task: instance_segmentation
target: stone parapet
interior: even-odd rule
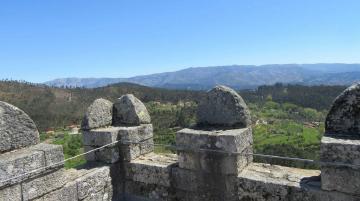
[[[1,169],[0,180],[3,181],[12,178],[14,178],[10,180],[0,184],[0,188],[3,186],[18,183],[26,179],[31,178],[62,167],[64,164],[56,164],[64,160],[64,154],[63,156],[62,146],[56,145],[43,144],[39,144],[34,146],[13,151],[5,153],[0,155],[0,171]],[[34,171],[38,169],[40,168],[40,170]],[[26,173],[33,172],[30,174]]]
[[[129,127],[121,127],[121,129],[119,132],[119,137],[120,143],[119,143],[121,155],[123,159],[123,160],[128,161],[134,160],[142,155],[153,152],[154,150],[153,133],[153,129],[152,124],[143,124],[139,126]]]
[[[25,112],[18,108],[8,103],[0,101],[0,154],[6,152],[18,149],[27,147],[38,144],[40,142],[39,133],[36,126],[34,122]]]
[[[113,143],[113,144],[104,148],[97,150],[86,155],[85,157],[87,161],[99,161],[107,163],[115,163],[121,160],[130,161],[135,159],[142,155],[153,152],[154,148],[153,141],[153,129],[152,124],[142,124],[144,125],[129,127],[116,127],[100,128],[87,131],[84,131],[83,134],[84,152],[88,152],[94,149]]]
[[[38,197],[40,197],[50,192],[60,188],[65,185],[66,181],[67,182],[65,173],[64,169],[60,169],[46,174],[43,174],[39,177],[22,182],[21,187],[22,185],[22,193],[23,201],[33,200],[34,199]]]
[[[36,201],[66,201],[89,200],[96,200],[111,201],[112,199],[113,191],[111,182],[112,182],[109,166],[100,166],[96,167],[93,167],[89,169],[81,169],[77,170],[73,169],[64,171],[63,174],[63,178],[58,177],[47,180],[52,183],[43,182],[45,183],[28,183],[29,188],[37,188],[42,189],[41,191],[37,190],[28,191],[28,194],[33,195],[29,198],[35,197],[35,199],[29,199]],[[44,180],[42,176],[37,182]],[[60,182],[59,179],[61,179],[65,182]],[[23,193],[23,197],[27,195]]]
[[[177,156],[173,154],[161,155],[150,153],[126,164],[126,178],[133,181],[137,182],[141,182],[147,184],[153,184],[160,185],[166,187],[171,187],[171,176],[172,168],[177,165]]]
[[[321,141],[321,149],[320,156],[323,163],[321,167],[322,172],[321,176],[322,184],[322,189],[330,191],[336,191],[360,195],[360,140],[346,139],[341,139],[330,137],[323,137]],[[349,165],[348,167],[344,165]]]
[[[254,163],[244,169],[241,174],[237,177],[236,185],[237,197],[236,201],[246,201],[250,200],[259,201],[269,200],[270,201],[274,200],[281,201],[359,201],[360,197],[344,193],[321,190],[321,184],[320,171],[316,170],[308,170],[258,163]]]
[[[98,147],[113,143],[120,139],[118,139],[119,132],[121,129],[121,127],[109,127],[107,128],[102,128],[94,129],[87,131],[83,131],[83,145],[86,146],[94,146]]]
[[[154,153],[153,129],[145,106],[137,99],[131,95],[127,95],[118,100],[114,110],[111,102],[99,100],[88,110],[84,130],[84,150],[88,151],[112,144],[102,149],[86,154],[87,164],[76,169],[64,170],[62,162],[64,158],[61,146],[44,144],[38,144],[37,131],[32,122],[24,113],[20,112],[20,116],[12,119],[25,118],[27,122],[18,128],[27,127],[33,131],[28,141],[14,142],[14,146],[4,141],[0,157],[0,201],[87,201],[94,200],[113,201],[146,200],[159,201],[303,201],[360,201],[360,143],[359,134],[360,126],[357,119],[360,96],[360,84],[348,89],[337,99],[327,118],[325,135],[321,142],[321,171],[299,169],[259,163],[253,163],[252,157],[253,147],[252,131],[250,125],[250,113],[241,97],[234,90],[220,86],[209,92],[199,107],[196,129],[184,129],[176,133],[177,154],[158,155]],[[12,124],[6,124],[0,132],[3,138],[7,137],[6,129]],[[16,128],[11,128],[11,141],[17,138]],[[27,137],[23,131],[19,136],[20,141]],[[13,110],[10,114],[17,110],[5,104],[7,110]],[[0,110],[0,119],[4,117]],[[16,125],[21,124],[19,120]]]
[[[203,171],[207,173],[230,174],[236,175],[248,164],[252,162],[252,145],[253,141],[251,128],[244,128],[240,129],[207,131],[190,129],[184,129],[176,133],[176,144],[179,156],[179,168],[188,169],[196,171]]]
[[[120,158],[119,146],[116,142],[120,139],[118,139],[119,131],[122,129],[119,127],[109,127],[107,128],[100,128],[87,131],[83,131],[83,136],[84,152],[88,152],[94,149],[113,143],[113,144],[104,148],[93,151],[85,155],[85,159],[90,162],[93,161],[99,161],[107,163],[116,163]]]
[[[325,134],[321,141],[320,155],[320,159],[322,163],[321,167],[322,189],[330,191],[337,191],[356,195],[360,195],[360,124],[359,120],[360,90],[360,83],[356,83],[348,88],[335,99],[331,108],[326,118],[325,125]]]

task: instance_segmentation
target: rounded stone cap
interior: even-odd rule
[[[206,96],[200,103],[198,107],[197,115],[198,125],[205,126],[214,126],[235,127],[240,128],[249,127],[251,124],[251,118],[250,113],[246,104],[242,98],[237,92],[230,88],[225,86],[219,85],[207,92]]]
[[[151,123],[151,118],[149,114],[147,109],[143,103],[133,95],[131,94],[121,96],[114,104],[113,115],[113,125],[116,126],[122,126],[126,125],[131,126],[137,126],[141,124],[147,124]]]
[[[96,128],[105,127],[110,126],[112,123],[113,109],[113,103],[105,99],[101,98],[100,99],[96,99],[88,108],[86,113],[83,119],[82,124],[81,126],[83,130],[88,130]]]
[[[0,101],[0,153],[1,153],[33,145],[38,144],[40,141],[39,137],[39,133],[36,126],[34,122],[25,112],[14,106],[5,102]]]
[[[337,97],[334,102],[326,118],[325,127],[325,136],[360,138],[360,83],[356,83],[348,88]]]

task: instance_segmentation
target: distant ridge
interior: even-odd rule
[[[151,87],[174,89],[205,90],[219,84],[223,84],[238,89],[253,89],[262,85],[271,85],[277,83],[286,83],[308,85],[349,85],[360,80],[360,64],[324,63],[318,64],[273,64],[257,66],[251,65],[237,65],[227,66],[205,67],[194,67],[172,72],[161,73],[127,78],[63,78],[45,82],[46,85],[58,87],[78,87],[93,88],[105,86],[116,83],[125,82],[133,83]]]

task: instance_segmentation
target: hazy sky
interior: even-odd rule
[[[127,77],[136,75],[178,70],[186,67],[242,64],[301,63],[335,62],[360,63],[360,0],[203,0],[131,0],[125,1],[95,0],[1,0],[0,5],[0,78],[22,79],[35,82],[39,82],[61,77]]]

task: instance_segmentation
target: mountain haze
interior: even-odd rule
[[[277,83],[287,83],[307,85],[348,85],[360,80],[360,64],[341,64],[336,63],[332,64],[277,64],[256,66],[248,65],[216,66],[218,67],[194,67],[172,72],[161,73],[127,78],[70,78],[56,79],[51,81],[45,82],[46,85],[60,87],[64,86],[73,87],[78,87],[93,88],[105,86],[116,83],[125,82],[134,83],[146,86],[174,89],[196,89],[194,90],[208,89],[218,84],[223,84],[238,89],[252,89],[262,85],[271,85]]]

